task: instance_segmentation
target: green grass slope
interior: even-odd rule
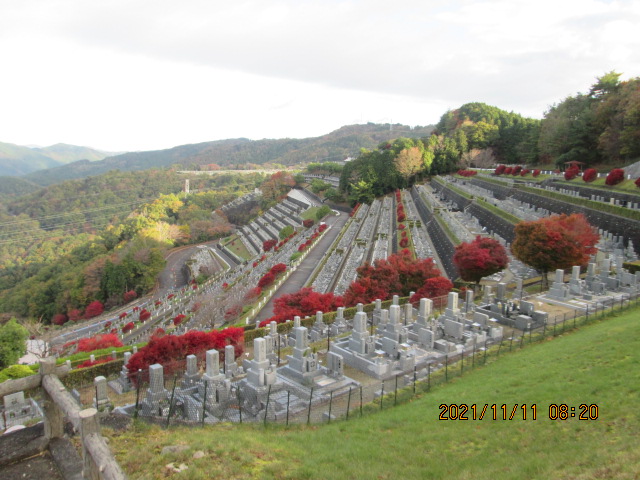
[[[450,382],[408,403],[373,414],[320,426],[299,426],[223,425],[203,428],[161,428],[140,423],[109,443],[119,461],[131,478],[164,478],[164,465],[185,463],[189,468],[179,474],[184,479],[226,478],[241,479],[515,479],[631,479],[640,477],[640,354],[640,309],[636,308],[546,341],[504,354]],[[527,419],[522,420],[522,410],[518,410],[513,420],[493,420],[488,413],[483,420],[439,420],[440,404],[507,404],[509,412],[515,404],[528,406]],[[598,420],[549,420],[549,404],[566,404],[577,409],[583,403],[598,406]],[[167,455],[158,454],[165,445],[189,445],[185,452]],[[199,450],[205,451],[205,458],[193,459],[193,453]],[[531,404],[537,405],[537,419],[532,419]]]

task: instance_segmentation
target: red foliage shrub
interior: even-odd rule
[[[268,286],[272,284],[275,280],[275,276],[273,273],[267,272],[258,282],[258,287],[263,288]]]
[[[564,174],[564,178],[568,181],[574,179],[579,173],[579,167],[578,169],[577,165],[566,170]]]
[[[385,300],[395,295],[406,296],[411,291],[417,291],[424,286],[427,279],[441,276],[440,270],[436,268],[432,258],[422,259],[412,259],[409,249],[403,249],[400,254],[394,254],[385,259],[376,261],[374,266],[367,263],[357,269],[358,277],[356,281],[351,284],[345,293],[344,298],[345,305],[352,306],[358,303],[369,303],[377,299]]]
[[[624,170],[622,169],[616,168],[618,169],[612,169],[608,175],[607,176],[605,181],[606,185],[612,186],[620,183],[624,180],[625,176],[624,174]]]
[[[401,237],[403,238],[407,238],[407,231],[402,231],[401,233]]]
[[[149,366],[158,363],[168,366],[183,369],[186,356],[192,354],[202,359],[206,350],[215,349],[220,351],[221,362],[224,357],[224,346],[229,345],[235,346],[235,355],[237,359],[243,352],[243,344],[244,332],[242,328],[230,327],[223,330],[207,332],[199,331],[190,331],[183,335],[168,335],[159,338],[155,337],[151,339],[147,345],[139,349],[137,353],[131,356],[127,368],[132,372],[131,379],[135,382],[138,369],[147,370]],[[168,367],[164,374],[172,373]]]
[[[360,207],[360,203],[356,203],[356,204],[353,208],[349,215],[351,217],[353,217],[359,208]]]
[[[274,275],[278,275],[278,274],[286,271],[287,267],[284,263],[277,263],[279,264],[276,264],[270,269],[270,273],[273,273]]]
[[[134,327],[134,323],[133,322],[129,322],[122,327],[122,332],[125,334],[131,331]]]
[[[186,317],[186,315],[182,314],[180,314],[173,318],[173,322],[174,326],[178,326],[179,325],[183,322]]]
[[[127,317],[127,312],[122,312],[118,317],[119,319],[123,319]]]
[[[339,306],[344,306],[342,297],[333,295],[333,293],[329,293],[323,294],[316,292],[311,288],[303,288],[297,292],[283,295],[277,298],[274,303],[274,316],[262,322],[260,326],[268,325],[272,320],[281,323],[290,320],[295,316],[303,317],[309,315],[313,315],[318,311],[335,311]]]
[[[510,175],[511,174],[513,170],[512,167],[506,167],[503,173],[506,175]]]
[[[106,329],[110,329],[112,325],[112,322],[111,321],[107,321],[104,325],[105,330]]]
[[[252,264],[252,267],[255,268],[258,266],[258,262],[256,261],[255,260]]]
[[[154,305],[157,307],[162,305],[162,301],[157,300]]]
[[[526,169],[522,169],[522,171],[520,173],[521,176],[523,177],[527,175],[530,171],[531,170],[524,168]]]
[[[269,239],[263,242],[263,250],[266,252],[270,251],[277,243],[277,240],[273,239]]]
[[[99,301],[97,300],[92,302],[86,307],[84,315],[84,319],[89,319],[99,315],[103,313],[104,309],[104,305]]]
[[[407,216],[403,213],[399,213],[397,216],[397,220],[398,222],[402,222],[405,221],[406,217]]]
[[[158,338],[163,336],[166,335],[166,331],[162,328],[157,328],[152,334],[151,338]]]
[[[506,167],[505,165],[500,165],[495,169],[494,174],[497,175],[502,175],[504,172],[505,174]]]
[[[518,166],[520,165],[513,167],[511,174],[514,176],[519,175],[522,169],[522,166]]]
[[[538,177],[540,175],[541,171],[542,170],[536,169],[534,169],[532,175],[534,177]]]
[[[457,174],[464,177],[471,177],[477,175],[478,172],[474,170],[467,170],[461,169],[457,171]]]
[[[64,314],[57,314],[52,317],[51,323],[60,326],[67,322],[68,320],[67,316]]]
[[[398,229],[402,231],[403,230],[407,227],[405,225],[401,223],[401,224],[398,225]]]
[[[448,294],[454,286],[446,277],[438,276],[426,280],[424,284],[410,299],[411,303],[419,302],[420,298],[431,298],[440,297]]]
[[[131,290],[126,292],[123,294],[123,299],[125,303],[128,303],[137,298],[137,294],[135,290]]]
[[[225,313],[224,316],[225,321],[228,322],[237,318],[242,312],[242,306],[238,304],[237,304],[228,309]]]
[[[303,221],[303,225],[305,228],[309,228],[313,226],[315,222],[314,221],[313,219],[306,219],[304,220]]]
[[[320,233],[324,232],[328,227],[326,223],[323,223],[318,227],[317,232]]]
[[[93,337],[83,338],[78,341],[78,346],[77,348],[78,352],[90,352],[96,350],[113,347],[122,347],[123,345],[119,339],[117,335],[109,334],[105,334],[101,335],[97,335]]]
[[[140,312],[139,316],[139,320],[142,322],[144,322],[147,320],[151,317],[151,313],[145,309],[144,309]]]
[[[640,187],[640,176],[634,183],[639,189]]]
[[[80,369],[90,367],[101,364],[106,363],[112,360],[111,358],[107,357],[105,358],[96,360],[92,362],[91,360],[87,360],[76,366],[76,369]]]
[[[261,295],[262,291],[263,290],[259,287],[254,287],[247,292],[244,298],[246,301],[250,302],[256,299]]]
[[[195,302],[191,308],[190,311],[193,313],[197,312],[200,308],[201,308],[202,304],[201,302]]]
[[[170,294],[167,296],[167,300],[170,300],[176,296],[174,294]]]
[[[67,312],[67,314],[69,321],[73,322],[77,322],[82,316],[82,312],[78,309],[72,309]]]
[[[596,169],[592,168],[587,168],[583,173],[582,178],[584,182],[591,182],[593,181],[598,177]]]
[[[400,247],[403,248],[407,247],[408,245],[408,238],[402,238],[399,243]]]

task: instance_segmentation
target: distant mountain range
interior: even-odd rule
[[[81,160],[93,161],[97,161],[113,155],[113,152],[105,152],[86,147],[70,145],[61,143],[47,147],[39,147],[33,148],[7,143],[0,142],[0,176],[20,176],[34,171],[58,167],[73,162]]]
[[[65,165],[46,165],[23,176],[26,180],[44,186],[71,179],[98,175],[111,170],[132,171],[167,167],[178,164],[180,169],[200,169],[202,165],[216,164],[223,167],[244,166],[248,164],[261,165],[267,163],[290,165],[306,162],[340,161],[350,156],[357,156],[362,148],[373,149],[381,143],[399,137],[421,138],[429,135],[434,127],[430,126],[414,128],[402,125],[385,125],[368,123],[364,125],[355,125],[345,126],[324,136],[301,139],[275,139],[251,140],[244,138],[223,140],[179,146],[164,150],[125,153],[94,161],[87,157]],[[31,154],[41,153],[30,149]]]

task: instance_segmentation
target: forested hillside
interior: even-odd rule
[[[267,164],[291,165],[312,161],[340,161],[350,156],[357,155],[361,148],[373,148],[381,142],[390,140],[400,135],[418,138],[429,134],[434,127],[420,127],[412,128],[401,125],[382,125],[371,124],[346,126],[321,137],[301,139],[267,139],[254,141],[246,139],[232,139],[179,146],[165,150],[128,153],[107,158],[98,162],[80,161],[61,167],[35,172],[25,177],[39,185],[49,185],[63,180],[101,174],[111,170],[135,171],[177,165],[184,170],[207,170],[212,165],[228,168],[251,168]]]
[[[142,172],[114,172],[82,180],[68,181],[0,204],[0,311],[51,321],[56,314],[77,318],[85,314],[86,306],[97,299],[107,307],[122,303],[124,292],[133,291],[138,295],[149,290],[164,264],[163,255],[165,250],[175,245],[209,240],[228,234],[230,226],[222,216],[212,216],[212,212],[225,203],[253,189],[263,181],[264,175],[222,175],[191,178],[191,189],[202,191],[185,196],[180,194],[185,177],[173,171],[150,170]]]
[[[23,175],[38,170],[51,168],[80,160],[96,161],[102,159],[112,154],[85,147],[63,144],[58,144],[47,147],[39,147],[33,148],[0,142],[0,176],[14,176]]]
[[[587,92],[569,96],[549,109],[540,121],[523,117],[514,113],[480,103],[471,103],[444,114],[436,127],[436,134],[443,136],[450,149],[458,151],[458,162],[462,166],[486,167],[498,163],[540,164],[563,168],[565,162],[578,161],[590,166],[601,164],[609,166],[621,166],[640,159],[640,77],[621,82],[617,72],[609,72],[598,79]]]

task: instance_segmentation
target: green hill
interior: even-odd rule
[[[292,165],[304,162],[327,161],[339,161],[351,156],[357,156],[362,148],[374,148],[380,143],[400,136],[418,138],[428,136],[433,128],[429,126],[412,128],[396,124],[391,131],[389,125],[367,124],[346,126],[323,136],[303,139],[277,139],[249,140],[244,138],[224,140],[179,146],[165,150],[134,152],[109,157],[97,162],[79,161],[66,165],[31,173],[25,177],[39,185],[50,185],[64,180],[98,175],[111,170],[136,171],[152,168],[159,168],[177,164],[188,170],[199,170],[201,166],[212,164],[228,167],[243,167],[249,164],[258,165],[269,163]]]
[[[39,185],[19,177],[0,176],[0,194],[4,197],[11,197],[29,194],[41,188]]]
[[[85,147],[63,144],[57,144],[49,147],[37,148],[33,148],[0,142],[0,176],[17,176],[26,174],[30,172],[57,167],[72,162],[85,159],[91,161],[100,160],[112,154]]]
[[[231,425],[223,424],[196,429],[181,427],[164,428],[138,423],[128,432],[115,434],[110,444],[119,462],[131,478],[163,478],[163,465],[185,463],[189,469],[180,474],[183,478],[310,479],[489,479],[635,479],[640,475],[640,451],[638,445],[640,390],[640,325],[637,321],[640,309],[636,308],[579,329],[573,333],[562,335],[508,354],[506,348],[497,360],[493,354],[487,366],[477,368],[405,404],[362,417],[320,426]],[[502,406],[527,405],[528,417],[523,421],[520,408],[513,420],[493,420],[490,415],[481,420],[455,420],[439,420],[440,404],[497,405],[499,419]],[[548,406],[553,404],[567,404],[580,412],[579,404],[597,405],[597,420],[550,420]],[[161,448],[170,445],[187,445],[190,449],[178,454],[160,455]],[[205,452],[205,458],[193,459],[193,453],[199,450]],[[537,419],[532,418],[531,407],[537,405]]]
[[[4,143],[0,142],[0,175],[15,176],[20,175],[37,170],[51,168],[60,165],[60,162],[53,159],[36,150],[8,143]]]

